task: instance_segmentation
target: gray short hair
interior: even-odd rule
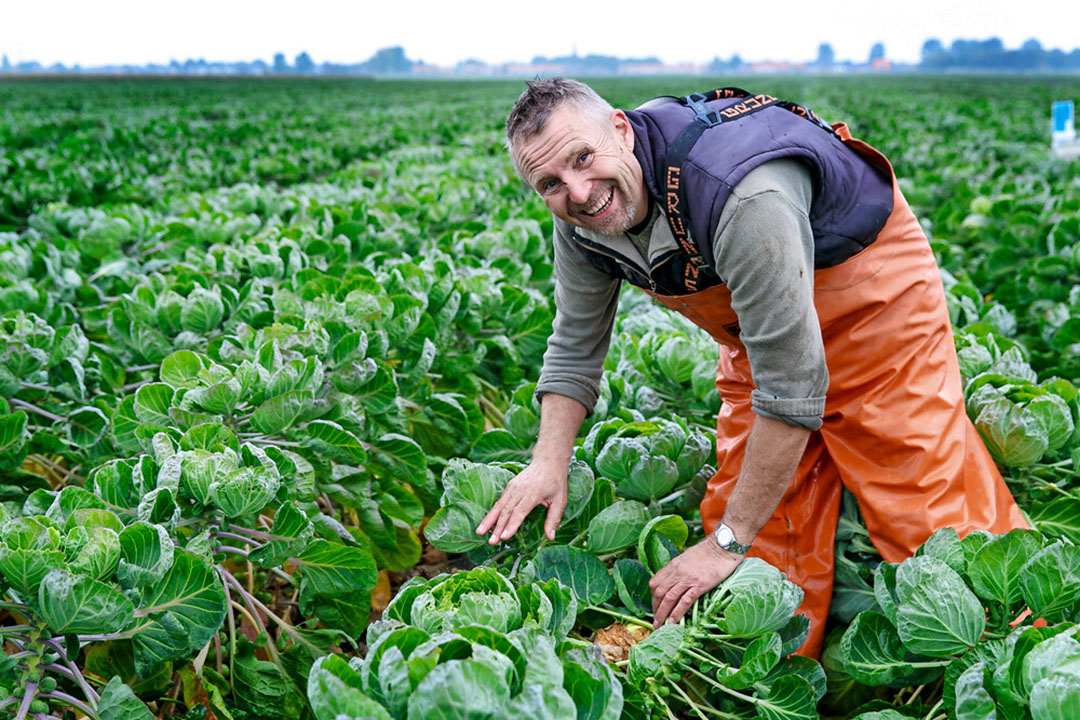
[[[551,113],[565,103],[571,104],[584,113],[591,114],[598,119],[606,119],[614,108],[588,85],[572,79],[557,77],[544,80],[526,81],[527,88],[516,101],[506,121],[506,145],[513,157],[515,144],[541,133]]]

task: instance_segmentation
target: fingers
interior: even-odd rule
[[[502,496],[485,516],[476,529],[477,535],[485,535],[491,528],[491,535],[488,541],[490,545],[494,545],[513,536],[532,509],[542,502],[538,499],[534,498],[530,495],[509,487]]]
[[[560,523],[562,515],[565,509],[567,502],[566,496],[560,495],[553,500],[549,506],[545,522],[545,534],[549,540],[554,541],[556,532]]]
[[[476,535],[484,535],[499,518],[501,514],[504,503],[506,499],[505,493],[492,507],[477,526],[476,531]]]
[[[674,623],[680,621],[699,596],[700,592],[698,588],[693,586],[686,589],[668,617],[666,621]]]
[[[670,588],[662,597],[658,607],[654,614],[654,628],[658,628],[664,624],[675,608],[679,606],[683,597],[691,588],[684,584],[680,583]]]
[[[509,539],[515,533],[529,513],[539,502],[523,499],[519,499],[516,505],[504,512],[491,537],[490,544],[494,545],[503,540]]]

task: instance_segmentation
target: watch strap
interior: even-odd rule
[[[745,555],[751,548],[753,544],[741,544],[735,538],[734,531],[722,521],[713,534],[719,547],[727,551],[740,555]],[[720,536],[721,530],[727,530],[727,534],[731,539],[725,543],[721,541]]]

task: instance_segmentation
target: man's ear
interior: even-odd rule
[[[619,109],[616,109],[611,112],[610,119],[615,135],[624,146],[629,150],[633,150],[634,144],[634,136],[633,129],[624,111]]]

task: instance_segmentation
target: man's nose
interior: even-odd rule
[[[572,203],[580,205],[584,204],[589,200],[591,183],[581,178],[571,178],[566,181],[569,199]]]

